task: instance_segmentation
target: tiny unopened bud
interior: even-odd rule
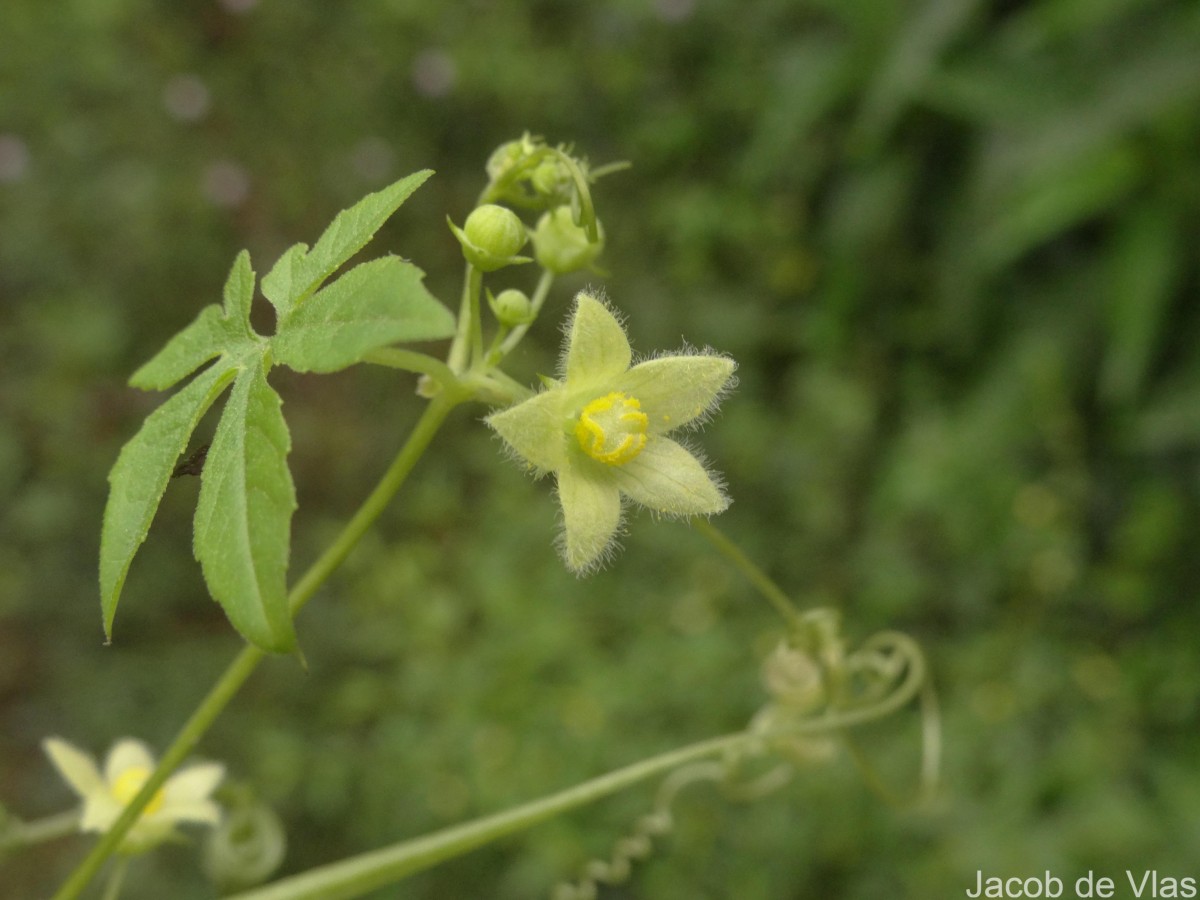
[[[517,289],[510,288],[502,291],[497,296],[488,295],[489,305],[498,322],[506,327],[515,327],[531,323],[535,316],[531,299],[523,292]]]
[[[485,168],[490,180],[494,182],[505,174],[526,155],[526,140],[514,140],[505,143],[496,148],[487,160]]]
[[[797,711],[808,711],[818,706],[825,700],[826,694],[824,679],[820,665],[806,652],[781,642],[764,662],[762,669],[763,680],[767,689],[780,704]]]
[[[533,171],[530,177],[530,184],[536,194],[548,201],[561,201],[569,196],[569,189],[571,185],[571,177],[563,165],[558,159],[550,158],[539,164]]]
[[[556,274],[565,274],[581,270],[592,265],[604,248],[605,240],[603,229],[597,221],[598,240],[590,243],[585,229],[575,224],[570,209],[563,205],[542,215],[533,234],[533,240],[536,259],[543,268]]]

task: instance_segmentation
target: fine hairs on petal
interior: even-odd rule
[[[526,474],[530,476],[535,480],[539,480],[550,474],[550,470],[543,469],[531,463],[526,459],[507,441],[493,428],[489,427],[493,439],[500,442],[503,456],[514,463]],[[490,426],[487,416],[480,421]]]
[[[612,315],[619,325],[627,334],[626,317],[624,313],[609,302],[603,288],[594,288],[589,285],[578,292],[574,297],[571,312],[562,322],[560,326],[563,338],[557,365],[557,373],[560,380],[566,379],[567,360],[570,350],[570,340],[579,308],[579,299],[585,296],[600,303],[608,313]]]
[[[720,472],[712,468],[705,453],[701,450],[689,439],[676,434],[672,436],[671,440],[692,456],[704,471],[723,504],[720,509],[716,509],[709,512],[677,512],[645,505],[639,502],[631,501],[622,491],[622,501],[640,510],[645,510],[655,522],[661,519],[686,520],[702,516],[706,519],[723,512],[732,504],[732,498],[727,490],[727,483]]]
[[[505,453],[536,477],[554,473],[559,511],[558,552],[570,570],[581,577],[603,567],[619,549],[630,506],[645,506],[654,517],[683,518],[714,515],[731,503],[722,478],[696,449],[669,436],[675,432],[691,432],[708,420],[735,383],[736,361],[723,354],[685,344],[679,351],[643,357],[636,362],[620,313],[609,306],[601,291],[580,291],[564,326],[565,337],[558,381],[543,378],[544,390],[484,419],[504,443]],[[599,422],[584,418],[596,403],[612,405],[615,397],[637,413],[636,426],[614,420],[606,424],[624,436],[617,450],[600,454],[580,435],[605,434]],[[640,443],[629,453],[633,433],[623,434],[625,428],[636,429]]]
[[[622,539],[627,533],[627,513],[630,505],[625,497],[620,497],[621,513],[616,530],[612,533],[603,549],[584,565],[580,567],[571,566],[567,548],[567,532],[565,516],[560,502],[556,518],[557,530],[554,545],[556,551],[568,569],[578,578],[585,578],[606,568],[622,549]],[[555,491],[556,497],[558,492],[556,487]]]
[[[723,512],[732,504],[733,500],[727,488],[727,482],[722,473],[712,467],[705,452],[688,437],[674,435],[672,439],[690,453],[704,469],[726,505],[723,509],[713,513],[704,514],[704,518],[709,518],[713,515]],[[697,516],[687,516],[686,518],[693,518]]]
[[[632,368],[642,363],[661,359],[694,357],[717,358],[729,361],[733,366],[730,375],[717,391],[701,413],[683,425],[670,431],[691,431],[700,429],[714,418],[721,404],[738,387],[737,362],[730,355],[720,352],[707,345],[700,349],[684,341],[681,347],[673,352],[659,351],[643,356],[635,357]],[[703,457],[688,446],[699,459],[709,468]]]

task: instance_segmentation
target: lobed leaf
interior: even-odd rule
[[[238,375],[207,456],[195,518],[194,550],[212,596],[220,603],[233,625],[248,641],[269,652],[287,652],[295,647],[296,639],[287,600],[286,579],[290,539],[291,516],[296,506],[294,486],[287,465],[290,439],[278,394],[268,385],[263,360],[250,360]]]
[[[195,320],[174,336],[168,342],[156,355],[134,372],[129,381],[132,386],[146,390],[166,390],[207,362],[221,355],[226,335],[226,325],[221,307],[214,303],[203,308]]]
[[[109,475],[110,490],[103,518],[100,557],[100,581],[105,635],[110,640],[115,612],[132,559],[145,539],[174,467],[198,422],[237,373],[233,367],[217,365],[207,370],[149,415],[136,435],[126,443]]]
[[[304,292],[295,286],[304,279],[304,268],[308,245],[303,243],[297,243],[284,252],[271,269],[262,279],[261,286],[264,296],[275,307],[278,319],[282,319],[290,313],[295,299]]]
[[[203,364],[227,351],[233,346],[257,339],[249,327],[249,315],[254,289],[254,276],[248,252],[242,251],[235,260],[224,288],[224,308],[213,304],[205,307],[193,322],[169,340],[162,350],[135,372],[129,380],[132,386],[144,389],[166,390]]]
[[[264,278],[262,285],[264,294],[275,307],[280,319],[284,319],[334,272],[364,246],[386,221],[421,184],[432,175],[432,170],[422,170],[406,177],[386,188],[368,195],[351,207],[339,213],[310,251],[303,243],[292,246]]]
[[[391,214],[433,173],[423,170],[369,196],[337,216],[311,250],[299,243],[284,253],[262,282],[263,293],[276,309],[281,327],[275,340],[265,342],[249,325],[256,278],[245,250],[236,258],[223,289],[223,306],[209,305],[130,379],[134,387],[167,389],[215,357],[221,360],[153,413],[122,452],[110,476],[112,486],[102,534],[101,565],[102,606],[106,634],[111,634],[112,619],[132,558],[144,540],[174,466],[197,423],[231,380],[235,383],[206,460],[195,521],[194,548],[210,590],[244,638],[267,651],[284,652],[294,648],[296,639],[287,600],[286,575],[295,490],[287,466],[290,439],[278,396],[265,380],[270,365],[277,359],[303,371],[333,371],[357,362],[371,350],[399,341],[449,337],[454,331],[453,317],[423,288],[421,271],[395,257],[359,266],[323,291],[320,285],[368,242]]]
[[[248,251],[242,250],[236,258],[225,284],[223,291],[224,308],[228,331],[247,338],[255,338],[249,320],[255,286],[255,274],[252,268]]]
[[[317,293],[283,320],[271,343],[274,360],[301,372],[329,372],[342,369],[360,361],[371,351],[393,343],[450,337],[455,331],[455,320],[452,314],[425,289],[421,270],[397,257],[389,256],[357,266]]]

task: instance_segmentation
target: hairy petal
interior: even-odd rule
[[[216,763],[198,763],[180,771],[169,779],[164,787],[165,800],[164,806],[170,806],[173,810],[185,806],[199,804],[212,809],[212,814],[205,812],[203,821],[215,821],[210,815],[217,815],[217,808],[208,798],[225,776],[224,766]],[[173,818],[185,818],[174,811]]]
[[[221,816],[220,807],[212,800],[205,799],[201,800],[186,800],[167,803],[159,813],[159,817],[172,823],[185,822],[195,822],[214,825],[220,822]]]
[[[43,748],[59,773],[76,794],[82,797],[86,797],[98,791],[106,791],[106,786],[95,761],[87,754],[60,738],[50,737],[43,740]]]
[[[563,510],[564,530],[562,553],[567,566],[573,571],[580,574],[598,566],[613,543],[621,522],[621,508],[619,491],[609,478],[598,478],[583,467],[568,465],[557,472],[559,499]]]
[[[674,441],[657,435],[635,459],[623,466],[614,468],[612,477],[622,492],[638,503],[659,514],[673,516],[708,515],[718,513],[727,508],[730,501],[712,476],[692,453]]]
[[[527,400],[489,416],[485,420],[523,460],[542,473],[558,469],[566,463],[564,433],[564,391],[560,388],[554,388],[538,394]]]
[[[124,810],[124,806],[116,801],[106,790],[89,795],[86,799],[79,825],[80,831],[91,832],[104,832],[108,830]]]
[[[690,423],[714,409],[733,379],[736,363],[727,357],[709,353],[702,354],[666,356],[640,363],[621,376],[615,384],[615,388],[637,398],[648,417],[648,431],[652,434],[661,434]]]
[[[105,761],[105,777],[110,785],[118,779],[126,770],[138,768],[148,771],[153,771],[156,765],[155,761],[146,745],[140,741],[129,738],[119,740],[110,750]]]
[[[632,352],[623,328],[616,317],[603,302],[584,292],[576,297],[576,308],[570,323],[565,365],[565,375],[568,386],[573,390],[610,383],[628,369],[632,359]]]

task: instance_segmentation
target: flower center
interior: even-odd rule
[[[613,392],[589,402],[583,409],[575,426],[575,434],[580,446],[589,457],[608,465],[624,465],[637,457],[646,445],[648,419],[637,399],[622,392]]]
[[[124,770],[111,784],[110,791],[113,797],[123,806],[128,805],[138,793],[150,776],[151,771],[144,767],[137,766]],[[164,793],[161,788],[155,794],[143,811],[143,815],[149,815],[158,811],[164,803]]]

